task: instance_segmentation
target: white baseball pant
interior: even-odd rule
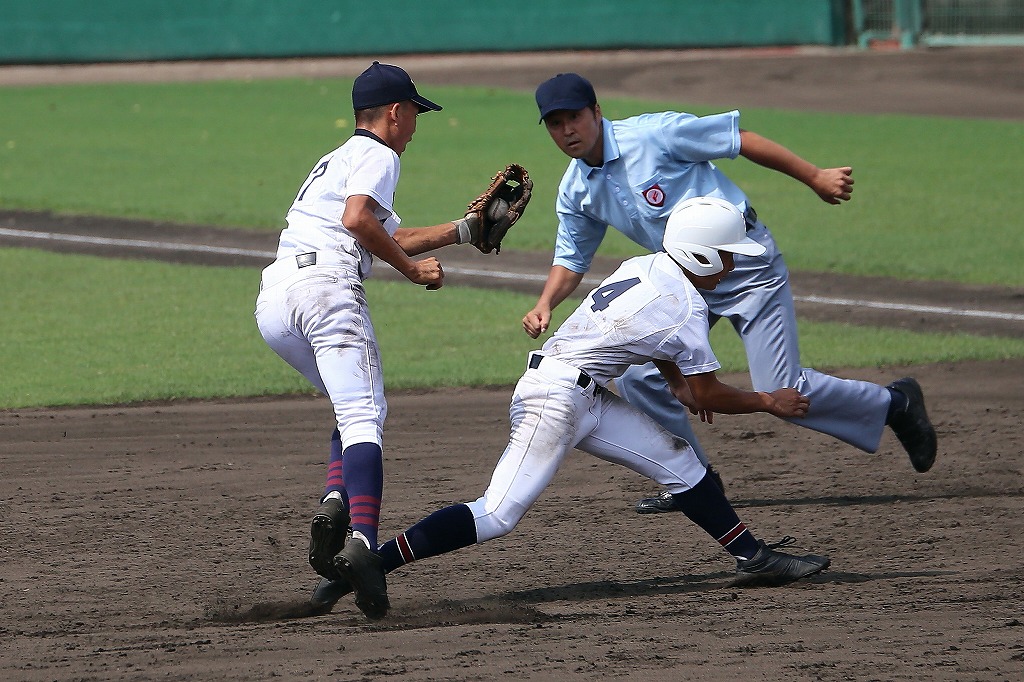
[[[514,528],[552,480],[568,451],[574,447],[604,460],[622,465],[657,482],[674,493],[684,492],[699,482],[707,472],[687,442],[672,435],[650,418],[614,394],[596,386],[595,382],[584,374],[590,384],[581,388],[580,370],[547,356],[536,369],[528,369],[516,386],[510,407],[511,427],[510,440],[494,471],[488,488],[480,498],[468,504],[474,515],[478,544],[506,534]]]
[[[298,267],[296,257],[282,258],[264,270],[260,293],[257,299],[255,314],[258,326],[267,344],[281,357],[330,398],[333,404],[343,449],[355,443],[368,442],[382,445],[383,425],[387,412],[378,346],[357,264],[344,259],[331,252],[317,252],[316,265]]]

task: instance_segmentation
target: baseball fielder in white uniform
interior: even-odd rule
[[[831,563],[824,556],[789,556],[756,539],[736,514],[719,486],[712,480],[690,444],[664,429],[653,419],[603,387],[630,367],[654,360],[662,370],[678,400],[707,421],[716,413],[767,412],[781,418],[803,418],[811,402],[792,387],[768,392],[743,391],[719,382],[714,373],[720,366],[709,344],[709,310],[697,287],[711,291],[733,268],[733,254],[758,255],[765,247],[747,237],[742,214],[728,201],[698,197],[682,204],[669,219],[664,239],[665,252],[632,258],[591,292],[539,351],[529,355],[527,370],[516,386],[510,407],[511,435],[484,494],[473,502],[448,506],[428,516],[379,549],[385,572],[404,564],[505,535],[515,527],[553,479],[566,454],[572,447],[624,466],[667,487],[679,508],[737,559],[737,585],[781,585],[821,571]],[[343,582],[323,580],[313,595],[314,604],[331,605],[352,588]]]
[[[416,118],[421,112],[442,110],[437,104],[419,95],[412,80],[402,68],[375,62],[354,81],[352,95],[356,130],[348,141],[319,160],[301,186],[287,215],[287,228],[282,231],[275,262],[264,269],[255,314],[260,331],[270,347],[332,401],[336,419],[324,495],[312,522],[308,562],[323,577],[348,580],[354,587],[357,603],[371,619],[384,616],[388,607],[385,578],[376,554],[383,481],[382,434],[387,410],[378,347],[362,283],[370,273],[374,256],[387,262],[414,283],[433,290],[442,287],[444,272],[435,257],[416,260],[412,257],[449,244],[469,242],[475,217],[428,227],[402,229],[393,204],[400,171],[400,158],[416,129]],[[345,542],[350,522],[353,538]]]

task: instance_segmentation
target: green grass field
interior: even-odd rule
[[[4,360],[4,380],[0,384],[0,408],[53,405],[112,404],[148,400],[268,395],[310,392],[310,385],[268,349],[259,334],[252,313],[259,282],[259,269],[194,266],[49,253],[19,249],[0,249],[0,279],[7,293],[0,306],[6,329],[0,339],[0,355]],[[434,293],[399,282],[374,282],[366,282],[372,314],[380,339],[388,388],[417,388],[460,385],[504,385],[514,383],[523,371],[526,354],[540,344],[520,331],[520,318],[536,301],[533,296],[470,288],[445,288]],[[806,363],[821,368],[1015,357],[1024,355],[1024,339],[1003,339],[958,335],[918,334],[834,324],[803,323],[800,337]],[[725,369],[734,371],[746,368],[740,341],[726,324],[713,329],[713,344]],[[558,323],[573,309],[569,301],[555,311]]]
[[[0,121],[0,207],[161,219],[277,231],[301,179],[324,152],[346,140],[354,124],[347,104],[352,81],[334,79],[4,88]],[[1006,151],[1024,146],[1024,123],[903,116],[865,116],[745,110],[740,124],[781,142],[820,165],[852,165],[857,183],[853,202],[830,207],[797,182],[743,160],[722,162],[726,172],[744,188],[773,232],[794,269],[1024,286],[1024,243],[1014,209],[1019,195],[1020,156]],[[458,216],[498,167],[511,160],[527,166],[536,182],[536,199],[509,242],[509,248],[548,251],[552,244],[554,191],[567,162],[537,123],[531,95],[492,89],[429,88],[446,110],[421,116],[417,134],[405,155],[396,206],[408,225],[433,224]],[[639,112],[682,107],[680,103],[611,99],[602,105],[612,119]],[[605,254],[623,256],[637,254],[636,246],[614,233],[604,246]]]
[[[181,84],[5,88],[0,113],[0,207],[154,219],[277,231],[299,183],[317,158],[351,134],[352,122],[347,106],[351,80],[283,80]],[[723,167],[746,190],[780,242],[791,268],[1023,287],[1021,225],[1013,213],[1020,159],[1004,152],[1024,140],[1024,126],[1013,123],[915,117],[851,116],[753,110],[744,112],[742,125],[782,142],[820,165],[853,165],[857,182],[854,202],[840,207],[827,206],[800,184],[742,160],[724,162]],[[276,394],[307,391],[308,385],[264,346],[251,317],[260,272],[254,268],[206,268],[2,249],[0,255],[4,333],[0,338],[4,362],[0,407],[128,402],[155,399]],[[446,111],[420,117],[417,135],[405,156],[396,205],[406,225],[431,224],[457,217],[498,167],[512,160],[528,167],[537,184],[534,202],[506,246],[551,253],[554,191],[567,161],[537,124],[532,96],[492,89],[424,88]],[[507,384],[519,377],[525,353],[539,344],[520,332],[519,321],[535,297],[469,289],[426,292],[409,285],[371,282],[368,287],[390,387]],[[801,341],[806,364],[823,368],[1024,356],[1024,340],[917,334],[824,324],[802,324]],[[743,368],[742,351],[730,330],[715,329],[713,338],[726,370]],[[615,100],[602,103],[608,117],[684,106],[666,102]],[[638,253],[637,247],[610,230],[601,253],[618,257]]]

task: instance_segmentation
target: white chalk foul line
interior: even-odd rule
[[[242,256],[273,259],[277,252],[270,251],[143,240],[95,237],[90,236],[0,228],[0,236],[109,246]],[[794,296],[795,301],[827,305],[848,306],[942,315],[1016,321],[1024,321],[1024,314],[891,302],[839,298],[811,295],[807,296]],[[446,267],[446,273],[505,280],[545,282],[548,275],[454,267]],[[583,280],[585,284],[596,285],[600,280],[590,277]]]
[[[223,255],[238,255],[274,259],[277,253],[273,251],[267,251],[202,245],[115,238],[108,238],[58,233],[18,230],[0,228],[0,236],[34,239],[46,241],[58,241],[96,245],[139,248],[147,249],[207,253]]]
[[[843,306],[854,306],[878,309],[896,310],[907,312],[917,312],[934,314],[995,319],[1015,321],[1024,321],[1024,314],[945,307],[851,299],[836,298],[812,295],[808,296],[794,296],[794,300],[804,302]]]

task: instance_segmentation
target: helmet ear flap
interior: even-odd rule
[[[725,268],[718,250],[710,247],[692,244],[678,244],[668,253],[675,259],[678,264],[693,274],[700,276],[714,275],[720,272]]]

